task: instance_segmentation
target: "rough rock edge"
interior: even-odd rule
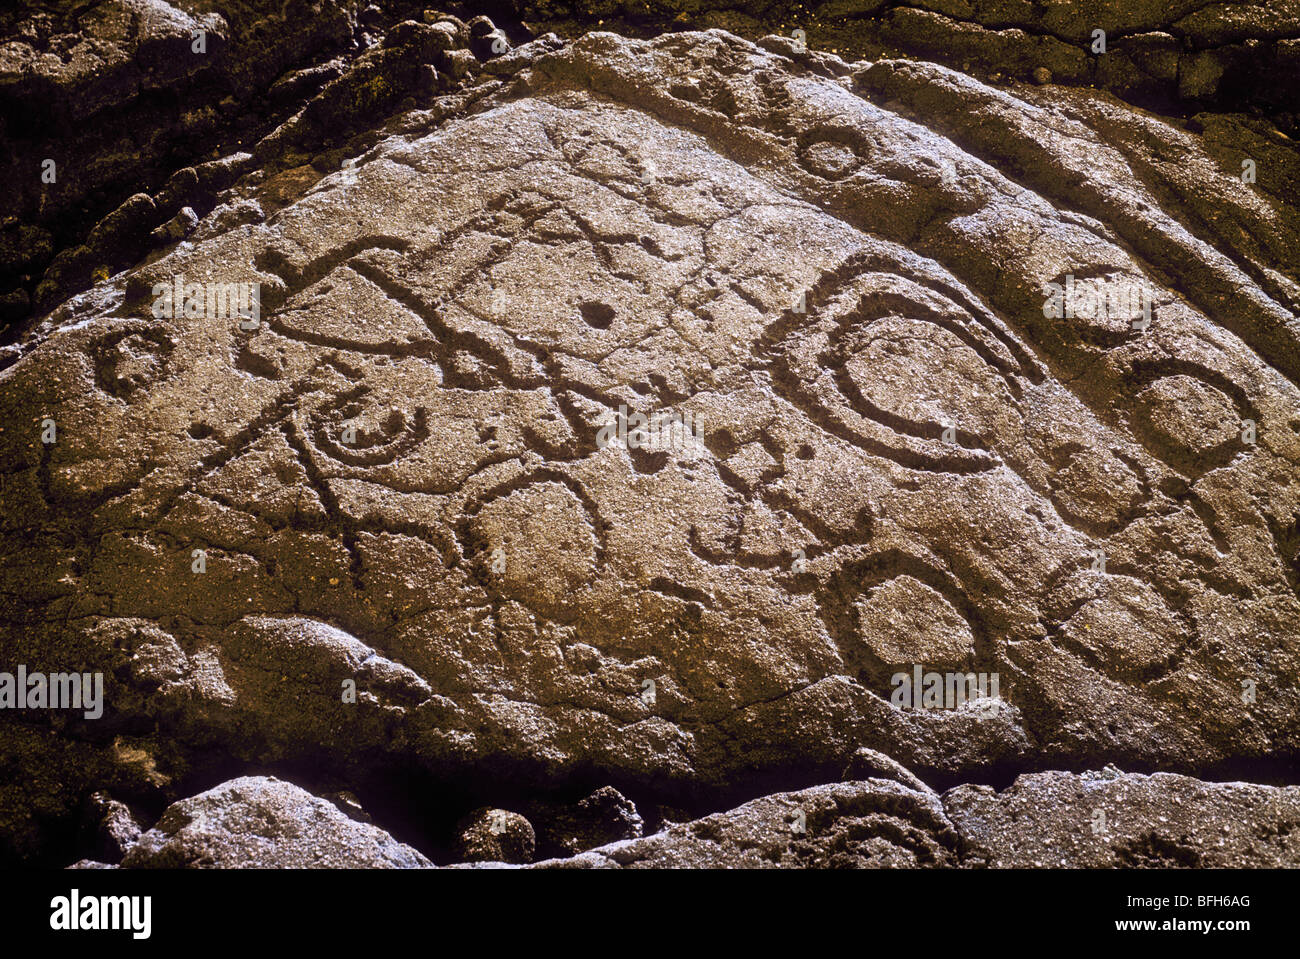
[[[1300,866],[1300,788],[1205,782],[1173,774],[1125,774],[1113,768],[1079,774],[1052,772],[1023,775],[1001,793],[985,785],[958,785],[939,796],[892,760],[877,754],[862,761],[892,766],[919,789],[894,779],[866,778],[765,796],[724,812],[668,827],[653,835],[614,842],[567,858],[542,860],[526,868],[817,868],[830,867],[1099,868],[1271,868]],[[311,868],[381,867],[420,868],[432,865],[420,853],[393,840],[384,830],[351,820],[326,801],[274,778],[242,777],[169,807],[157,824],[128,849],[121,868],[179,867],[224,868],[258,867]],[[523,860],[456,862],[454,868],[519,868],[530,854],[504,838],[500,841]],[[475,860],[494,847],[485,809],[469,828],[478,834]],[[522,827],[531,840],[531,826],[516,814],[500,811],[511,827],[500,832],[507,837]],[[68,868],[118,868],[111,864],[83,859]]]

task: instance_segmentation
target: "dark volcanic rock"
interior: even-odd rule
[[[610,843],[642,837],[644,824],[635,804],[612,787],[606,786],[574,803],[534,803],[526,811],[537,832],[538,855],[549,857],[570,855]]]
[[[792,5],[761,0],[723,0],[705,3],[688,0],[642,0],[633,12],[620,5],[527,0],[519,6],[526,21],[567,34],[588,30],[585,13],[643,32],[650,23],[668,29],[720,27],[756,40],[768,33],[780,34],[783,43],[797,42],[804,57],[826,50],[846,59],[887,57],[901,53],[998,80],[1008,78],[1102,88],[1140,103],[1156,101],[1180,106],[1215,105],[1268,112],[1286,129],[1295,130],[1300,116],[1292,91],[1300,75],[1300,10],[1291,0],[1208,4],[1195,0],[1136,0],[1132,2],[974,3],[945,0],[832,0]]]
[[[139,840],[143,830],[137,818],[125,804],[113,799],[103,792],[91,795],[87,815],[87,823],[93,835],[93,847],[98,857],[110,863],[119,862],[132,845]]]
[[[200,170],[289,121],[300,150],[323,125],[337,137],[363,117],[368,122],[439,83],[436,65],[448,69],[448,54],[469,44],[468,30],[447,32],[409,21],[420,5],[393,0],[367,19],[356,0],[175,0],[104,0],[95,4],[24,1],[0,14],[0,129],[9,147],[0,167],[8,187],[0,204],[0,324],[21,319],[32,305],[44,312],[95,282],[138,261],[148,250],[143,236],[157,226],[176,231],[175,218],[189,204],[207,211],[227,183],[209,175],[179,196],[170,180],[147,209],[127,185],[160,184],[177,165]],[[56,244],[61,256],[49,261]]]
[[[256,66],[219,51],[269,48],[297,4],[236,4],[213,25],[214,61],[197,72],[141,51],[170,49],[210,8],[122,2],[119,26],[10,17],[11,100],[30,106],[41,69],[60,78],[59,110],[119,111],[126,131],[154,112],[116,89],[221,89],[232,124],[264,87],[275,102],[232,143],[181,158],[140,146],[167,174],[143,184],[117,167],[70,189],[114,195],[81,229],[55,239],[41,197],[19,190],[0,250],[19,282],[0,309],[44,314],[0,355],[0,666],[103,673],[104,716],[25,710],[0,731],[0,855],[47,856],[96,792],[155,811],[241,769],[317,771],[334,805],[275,780],[239,780],[180,803],[125,853],[124,864],[427,863],[360,818],[392,815],[375,783],[458,784],[441,843],[465,860],[522,863],[602,845],[584,864],[924,865],[1190,862],[1251,865],[1296,861],[1286,839],[1291,791],[1162,778],[1031,775],[1000,795],[974,785],[937,796],[930,788],[1022,771],[1118,765],[1212,777],[1222,768],[1277,771],[1300,757],[1300,155],[1233,50],[1238,44],[1285,61],[1294,26],[1286,12],[1143,4],[1111,12],[1110,78],[1085,50],[1091,19],[1049,4],[1008,18],[947,3],[836,6],[883,45],[866,61],[783,37],[752,43],[719,29],[634,40],[608,32],[516,42],[484,18],[323,3],[323,23]],[[709,811],[787,783],[830,782],[842,773],[851,781],[774,795],[646,838],[631,801]],[[1073,836],[1081,797],[1128,789],[1137,798],[1107,838]],[[1182,117],[1152,114],[1096,86],[1177,99]],[[1240,833],[1209,849],[1232,798],[1249,802]],[[644,438],[635,423],[666,412],[693,422]],[[1165,803],[1206,810],[1208,832],[1183,827]],[[947,65],[900,56],[926,41],[944,48]],[[77,855],[111,860],[131,842],[126,835]],[[1030,838],[1011,835],[1036,801],[1044,811]],[[60,121],[50,140],[94,153]],[[1213,112],[1231,95],[1255,113]],[[571,808],[556,801],[610,784]],[[992,76],[1008,60],[1030,71]]]

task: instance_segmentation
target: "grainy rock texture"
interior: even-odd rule
[[[129,848],[138,841],[142,833],[142,828],[133,812],[123,803],[112,799],[105,793],[94,793],[90,798],[88,820],[86,824],[92,833],[95,852],[108,862],[119,862]]]
[[[881,779],[845,783],[774,795],[643,839],[616,843],[569,858],[538,863],[539,868],[723,868],[871,868],[900,866],[1158,868],[1294,867],[1300,859],[1300,789],[1258,786],[1241,783],[1209,784],[1173,774],[1133,775],[1110,770],[1084,774],[1046,773],[1023,776],[1001,794],[986,786],[960,786],[939,796]]]
[[[588,868],[891,868],[958,866],[959,838],[936,795],[917,792],[893,782],[872,780],[821,786],[797,792],[776,794],[688,824],[675,825],[651,837],[616,843],[569,858],[539,863],[539,867]]]
[[[423,855],[376,828],[350,819],[329,802],[315,797],[296,786],[273,778],[242,777],[169,807],[157,824],[133,845],[122,862],[126,868],[418,868],[432,865]]]
[[[538,827],[537,848],[539,856],[570,855],[612,842],[642,837],[645,824],[634,802],[607,785],[574,803],[534,803],[529,807],[530,820]]]
[[[137,26],[106,46],[70,23],[64,59],[41,60],[45,40],[0,46],[81,109],[127,109],[114,83],[142,95],[221,70],[237,105],[278,75],[285,110],[120,206],[59,252],[27,292],[37,312],[0,355],[0,668],[104,673],[104,715],[25,710],[0,735],[0,849],[6,858],[47,858],[100,790],[153,815],[236,769],[312,770],[324,794],[459,784],[442,841],[466,858],[533,858],[533,825],[516,850],[478,817],[467,840],[449,824],[479,806],[518,809],[535,820],[541,854],[646,865],[1293,864],[1294,789],[1058,774],[1023,777],[1008,792],[970,785],[940,798],[922,783],[1098,766],[1252,778],[1291,776],[1300,755],[1300,157],[1269,100],[1253,112],[1168,118],[1095,88],[1086,16],[840,4],[884,32],[945,18],[995,60],[1050,71],[1037,82],[873,52],[870,60],[769,37],[758,44],[719,29],[632,39],[609,31],[512,45],[487,19],[348,7],[277,53],[279,60],[198,68],[144,54],[212,19],[212,46],[278,34],[252,2],[223,19],[209,5],[108,4]],[[418,854],[341,810],[276,781],[243,779],[172,806],[123,864],[424,864]],[[1270,58],[1290,64],[1287,14],[1105,5],[1114,43],[1181,23],[1172,67],[1155,40],[1133,65],[1201,108],[1219,104],[1228,48],[1266,43]],[[1057,814],[1130,789],[1153,817],[1180,800],[1221,817],[1181,833],[1115,814],[1116,839],[1077,837]],[[899,700],[897,676],[994,677],[993,701]],[[694,818],[780,784],[861,780],[775,795],[636,839],[649,804],[682,804]],[[635,416],[685,415],[694,424],[639,445]],[[353,36],[351,53],[323,73],[282,73]],[[35,229],[46,196],[32,175],[13,229]],[[603,788],[570,823],[550,795]],[[1021,802],[1040,809],[1041,829],[1019,838]]]
[[[536,847],[536,837],[531,823],[524,817],[508,810],[484,808],[473,812],[460,823],[457,845],[457,859],[467,862],[497,862],[519,864],[532,862]]]
[[[1025,775],[1000,794],[985,786],[960,786],[943,794],[945,811],[962,836],[966,864],[996,867],[1039,867],[1048,866],[1158,868],[1296,867],[1300,859],[1300,787],[1276,788],[1243,783],[1206,783],[1174,774],[1125,775],[1109,768],[1101,772],[1075,775],[1056,772]]]

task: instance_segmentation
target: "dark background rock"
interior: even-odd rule
[[[537,855],[542,858],[566,856],[618,841],[642,837],[644,824],[635,804],[612,787],[606,786],[573,803],[534,803],[527,807],[525,813],[534,826],[537,837]]]
[[[143,828],[133,812],[125,804],[113,799],[105,793],[99,792],[91,795],[86,812],[86,825],[92,835],[93,849],[98,859],[108,863],[118,863],[130,848],[141,836]]]

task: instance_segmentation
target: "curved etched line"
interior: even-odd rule
[[[505,480],[474,496],[464,506],[461,519],[457,526],[457,536],[462,545],[462,554],[467,557],[473,554],[474,540],[470,527],[473,520],[486,505],[514,493],[542,483],[553,482],[565,486],[582,504],[596,539],[595,563],[597,571],[603,570],[606,564],[609,525],[601,516],[597,505],[582,482],[558,469],[547,466],[537,466],[519,475]]]
[[[904,575],[923,583],[944,598],[967,623],[974,639],[974,664],[978,667],[986,667],[996,662],[993,634],[976,604],[971,601],[961,583],[954,576],[900,549],[889,549],[847,562],[816,590],[818,613],[846,663],[866,661],[862,673],[877,672],[879,680],[885,679],[873,655],[862,649],[854,634],[856,600],[871,589]]]
[[[363,448],[355,448],[336,441],[330,434],[331,421],[330,414],[337,413],[341,418],[339,423],[360,413],[358,401],[371,392],[369,388],[362,386],[338,395],[333,402],[312,413],[310,417],[312,446],[331,458],[353,467],[373,467],[391,464],[399,457],[416,448],[430,436],[427,408],[420,406],[415,409],[414,422],[408,425],[403,415],[397,434],[386,442]]]
[[[953,453],[938,454],[908,447],[897,447],[867,435],[837,417],[835,411],[825,408],[807,388],[799,376],[790,369],[788,360],[782,355],[770,360],[768,371],[774,385],[783,396],[792,403],[823,431],[855,446],[872,455],[891,460],[907,468],[923,472],[945,472],[963,474],[991,471],[1002,465],[999,459],[983,451],[975,450],[963,454]],[[901,439],[909,439],[903,435],[896,434]]]

